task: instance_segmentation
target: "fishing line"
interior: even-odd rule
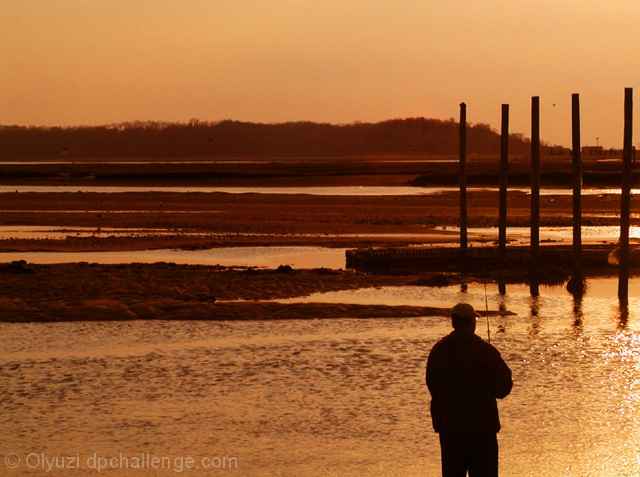
[[[495,250],[496,254],[509,266],[517,273],[520,277],[525,279],[525,281],[528,280],[527,275],[523,273],[507,259],[505,255],[501,254],[499,250]]]
[[[483,279],[484,287],[486,320],[487,330],[488,342],[489,344],[491,339],[490,336],[489,313],[488,305],[487,282],[485,264],[485,243],[484,236],[482,236],[481,244],[482,244],[482,257]]]

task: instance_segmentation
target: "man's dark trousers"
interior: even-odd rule
[[[492,432],[467,435],[457,435],[440,433],[442,472],[443,477],[465,477],[468,469],[469,477],[498,477],[498,447],[496,434]]]

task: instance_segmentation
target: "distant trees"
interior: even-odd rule
[[[377,123],[356,123],[341,125],[306,122],[292,122],[276,124],[263,124],[227,120],[214,123],[192,119],[187,123],[143,122],[139,121],[92,127],[87,126],[63,128],[59,127],[38,127],[0,126],[0,159],[40,158],[117,157],[175,157],[318,156],[338,156],[398,153],[405,154],[456,154],[458,146],[458,124],[453,120],[444,121],[424,118],[391,119]],[[468,127],[468,153],[490,154],[499,152],[500,140],[498,133],[485,124],[475,124]],[[510,153],[525,154],[530,150],[529,140],[518,134],[510,135]]]

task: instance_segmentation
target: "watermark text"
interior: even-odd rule
[[[25,467],[29,469],[37,469],[47,473],[59,469],[70,470],[77,469],[92,470],[99,472],[115,469],[158,470],[171,470],[176,473],[180,473],[185,470],[200,469],[216,471],[237,469],[239,465],[237,457],[223,456],[205,456],[201,457],[185,456],[163,456],[146,453],[127,455],[121,453],[111,456],[106,456],[95,453],[88,455],[82,455],[78,453],[70,455],[53,455],[32,452],[27,454],[9,453],[4,456],[4,465],[8,468],[14,468]]]

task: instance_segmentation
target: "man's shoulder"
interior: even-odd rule
[[[474,341],[474,345],[486,351],[487,352],[496,354],[500,354],[497,348],[496,348],[490,343],[485,340],[481,337],[477,335],[473,335],[475,336]]]
[[[450,345],[456,341],[456,336],[454,332],[452,332],[442,337],[434,344],[432,348],[432,352],[435,350],[441,349]]]
[[[443,353],[446,349],[450,340],[451,335],[450,334],[441,338],[434,344],[430,350],[429,355],[430,359]]]
[[[487,353],[491,353],[500,354],[496,348],[477,334],[461,334],[454,331],[438,340],[433,346],[431,350],[431,353],[440,351],[441,350],[452,347],[462,347],[470,349],[481,350]]]

